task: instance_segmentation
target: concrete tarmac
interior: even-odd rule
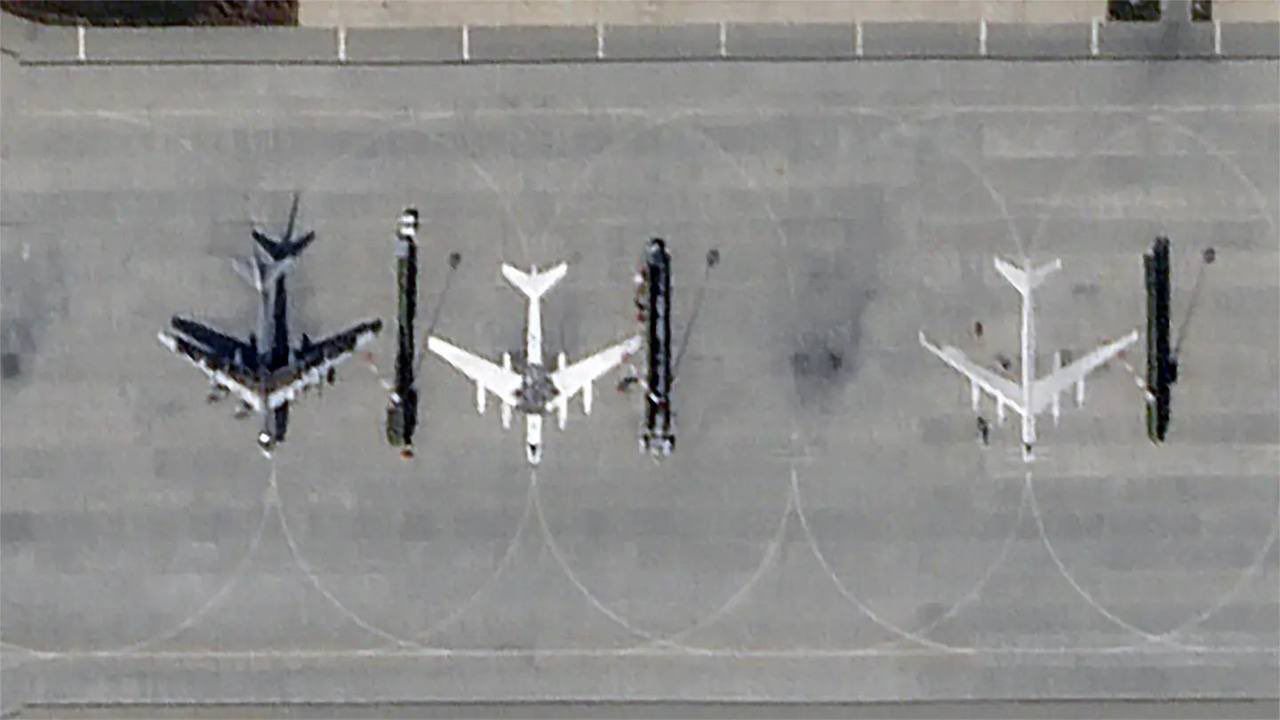
[[[1277,237],[1280,69],[1275,62],[1065,63],[933,62],[440,67],[22,67],[2,57],[2,504],[3,707],[30,702],[365,702],[561,700],[850,701],[1274,697],[1280,629],[1278,528],[1280,241]],[[591,418],[575,402],[567,431],[549,430],[543,465],[531,472],[517,432],[475,412],[473,386],[433,356],[423,361],[418,459],[405,464],[383,440],[384,390],[359,361],[342,368],[338,384],[297,403],[287,443],[270,463],[256,453],[256,426],[206,402],[203,377],[153,340],[176,311],[242,334],[252,326],[253,297],[227,260],[249,251],[249,222],[282,223],[293,191],[302,192],[301,221],[319,234],[289,282],[295,329],[317,337],[369,316],[395,318],[393,230],[402,207],[420,208],[421,325],[441,307],[435,332],[490,358],[521,345],[525,303],[497,274],[500,262],[571,265],[544,307],[547,348],[577,358],[637,331],[630,281],[648,237],[666,237],[674,259],[676,337],[706,294],[676,386],[678,452],[660,465],[636,452],[642,400],[600,382]],[[1012,421],[979,445],[967,385],[916,343],[919,329],[994,366],[998,353],[1017,357],[1018,296],[991,268],[994,253],[1065,263],[1038,297],[1041,348],[1081,350],[1145,324],[1141,255],[1158,233],[1172,238],[1175,323],[1185,314],[1201,250],[1216,248],[1186,341],[1168,444],[1149,444],[1134,376],[1118,363],[1092,377],[1083,409],[1066,399],[1059,427],[1043,417],[1037,463],[1023,465]],[[374,351],[389,375],[395,334],[385,332]],[[443,298],[449,252],[464,256]],[[723,259],[708,275],[703,258],[714,247]],[[1144,367],[1141,345],[1125,360]]]

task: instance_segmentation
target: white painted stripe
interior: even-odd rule
[[[863,36],[863,25],[861,21],[857,21],[855,24],[855,55],[858,57],[862,57],[864,53]]]
[[[347,31],[344,25],[337,28],[337,44],[338,60],[341,62],[346,62],[347,58]]]
[[[727,27],[725,22],[719,22],[719,56],[723,58],[727,56]]]
[[[988,28],[986,18],[981,18],[979,26],[979,47],[980,55],[985,57],[987,54],[987,48]]]
[[[596,23],[596,55],[597,59],[604,59],[604,30],[603,23]]]
[[[816,647],[746,649],[643,645],[620,648],[590,648],[494,649],[429,646],[357,649],[283,649],[249,650],[197,649],[187,650],[79,650],[57,651],[35,650],[5,643],[9,647],[37,659],[95,660],[110,659],[157,660],[330,660],[380,658],[431,658],[489,660],[511,658],[574,658],[722,657],[746,659],[811,659],[881,657],[1029,656],[1131,656],[1146,657],[1222,655],[1226,656],[1249,655],[1276,656],[1280,650],[1267,646],[1167,646],[1135,645],[1105,646],[1031,646],[960,646],[950,649],[875,646],[847,649]]]
[[[461,29],[462,37],[461,35],[462,49],[462,60],[465,62],[470,60],[469,35],[469,25],[463,24]]]
[[[80,61],[87,61],[86,46],[86,30],[85,26],[81,25],[77,27],[78,57]]]
[[[1091,55],[1095,56],[1099,54],[1099,33],[1102,20],[1100,17],[1094,17],[1091,21],[1091,38],[1090,47]]]
[[[1273,115],[1280,111],[1279,103],[1214,104],[1094,105],[962,105],[925,103],[887,107],[868,105],[831,105],[809,108],[763,106],[750,108],[750,113],[766,117],[792,115],[815,117],[862,115],[888,118],[895,111],[909,111],[929,117],[947,117],[972,113],[981,114],[1023,113],[1060,115],[1065,114],[1129,114],[1264,113]],[[406,117],[403,110],[372,110],[357,108],[327,109],[304,109],[281,111],[253,108],[230,111],[221,108],[105,109],[75,110],[70,109],[32,108],[15,111],[27,117],[72,120],[80,119],[129,122],[142,126],[149,120],[157,118],[275,118],[283,116],[325,118],[357,118],[388,120]],[[646,118],[724,118],[732,116],[742,108],[681,108],[669,114],[657,113],[645,105],[583,108],[480,108],[467,113],[478,117],[567,116],[612,116]],[[460,115],[452,110],[414,110],[414,121],[453,120]]]
[[[1222,29],[1221,20],[1217,18],[1213,19],[1214,35],[1214,55],[1221,55],[1222,51],[1222,45],[1221,41],[1222,37],[1221,31]]]

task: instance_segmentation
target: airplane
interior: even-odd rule
[[[641,338],[637,335],[568,366],[564,352],[559,353],[557,368],[550,372],[543,366],[541,314],[540,299],[567,273],[568,264],[561,264],[541,273],[535,265],[528,274],[508,264],[502,264],[501,272],[508,282],[527,297],[526,356],[522,372],[513,371],[510,352],[503,352],[501,366],[472,354],[437,336],[428,337],[427,348],[476,383],[476,405],[479,413],[485,413],[486,392],[494,394],[501,402],[501,420],[504,428],[509,428],[513,409],[526,414],[526,456],[530,465],[538,465],[542,457],[542,415],[557,412],[559,427],[563,430],[567,422],[568,402],[581,391],[584,414],[591,414],[594,382],[641,348]]]
[[[1060,258],[1034,269],[1025,258],[1022,269],[999,257],[994,257],[994,266],[1022,295],[1021,330],[1021,380],[1020,384],[975,363],[956,347],[948,345],[940,347],[928,341],[923,330],[918,335],[922,346],[970,380],[973,409],[977,412],[981,392],[985,391],[996,399],[999,422],[1003,425],[1006,407],[1011,408],[1022,417],[1021,432],[1024,463],[1034,461],[1033,446],[1037,439],[1035,417],[1049,407],[1056,426],[1060,415],[1060,394],[1074,385],[1077,407],[1084,403],[1085,378],[1088,374],[1108,361],[1139,338],[1136,329],[1117,340],[1104,344],[1063,368],[1060,351],[1054,353],[1053,372],[1038,379],[1034,377],[1036,365],[1036,339],[1034,317],[1033,290],[1051,274],[1062,267]]]
[[[652,238],[646,248],[644,271],[637,276],[643,318],[647,322],[648,370],[645,385],[646,426],[639,440],[641,453],[647,451],[656,458],[671,456],[674,449],[675,437],[671,406],[672,369],[671,364],[671,294],[670,255],[662,238]]]
[[[290,404],[304,391],[325,381],[335,383],[335,367],[376,336],[383,324],[377,319],[366,321],[315,343],[304,333],[298,346],[290,347],[285,279],[303,250],[315,240],[314,231],[293,237],[298,202],[295,194],[286,230],[277,238],[253,227],[254,254],[246,260],[233,259],[233,267],[259,294],[257,329],[246,342],[191,319],[175,316],[170,320],[174,332],[160,331],[157,338],[164,347],[188,360],[208,376],[211,386],[208,402],[215,402],[233,392],[241,402],[235,416],[243,417],[252,411],[264,417],[257,441],[260,449],[268,458],[286,435]]]
[[[386,437],[391,446],[400,448],[401,459],[413,458],[413,436],[417,425],[418,395],[414,375],[416,356],[414,341],[414,327],[417,297],[417,247],[416,240],[420,216],[415,208],[409,207],[404,210],[398,222],[395,249],[398,296],[398,338],[395,362],[394,384],[388,386],[388,405],[386,411]]]

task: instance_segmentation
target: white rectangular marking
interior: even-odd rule
[[[987,46],[988,28],[986,18],[981,18],[979,26],[979,47],[980,55],[984,57],[987,55]]]
[[[1222,49],[1221,39],[1222,37],[1221,32],[1222,28],[1220,19],[1216,18],[1213,20],[1214,34],[1214,55],[1221,55]]]
[[[337,44],[338,60],[341,62],[346,62],[347,58],[347,31],[344,25],[337,28]]]
[[[855,55],[858,57],[862,57],[864,53],[863,34],[863,25],[861,21],[857,21],[855,24]]]
[[[1102,18],[1096,17],[1091,18],[1091,41],[1090,45],[1091,55],[1095,56],[1099,54],[1099,32]]]
[[[725,22],[719,22],[719,56],[723,58],[727,56],[727,28]]]
[[[604,30],[603,23],[596,23],[596,59],[604,59]]]
[[[465,63],[470,60],[469,43],[469,26],[465,24],[461,28],[462,38],[461,36],[462,46],[462,59]]]
[[[86,47],[86,27],[80,24],[77,28],[78,56],[78,60],[83,62],[87,60]]]

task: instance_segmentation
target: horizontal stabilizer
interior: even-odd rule
[[[286,236],[278,239],[270,236],[264,232],[255,228],[251,231],[254,239],[261,251],[272,261],[281,261],[299,256],[316,238],[314,231],[309,232],[296,239]]]
[[[997,256],[994,260],[994,266],[1021,294],[1026,295],[1043,282],[1048,275],[1061,268],[1061,259],[1056,259],[1039,267],[1028,271],[1018,267]]]
[[[526,273],[508,264],[502,265],[502,274],[511,284],[532,299],[538,299],[552,288],[567,272],[567,264],[562,263],[545,272],[538,272],[535,267],[530,273]]]

